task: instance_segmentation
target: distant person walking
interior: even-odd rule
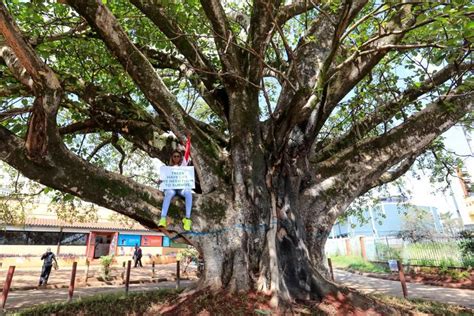
[[[136,268],[139,263],[140,268],[141,267],[143,267],[141,260],[142,256],[142,250],[137,244],[135,247],[134,255],[133,253],[133,258],[135,262],[134,267]]]
[[[43,260],[43,263],[42,270],[39,282],[39,286],[46,285],[48,281],[51,271],[53,264],[57,267],[57,263],[56,258],[54,254],[51,250],[51,248],[47,248],[47,251],[41,256],[41,260]]]

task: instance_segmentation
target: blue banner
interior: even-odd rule
[[[123,234],[119,234],[118,242],[118,246],[130,246],[132,247],[136,245],[140,246],[141,242],[141,236],[139,235],[133,235]]]
[[[165,247],[169,247],[170,245],[170,241],[169,237],[165,236],[163,236],[162,246]]]

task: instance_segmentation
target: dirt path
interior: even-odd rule
[[[27,290],[35,288],[38,284],[41,268],[32,268],[30,269],[16,269],[14,275],[12,285],[11,284],[12,291],[21,290]],[[48,288],[54,288],[69,287],[71,272],[71,267],[65,267],[58,270],[52,270],[48,283]],[[152,267],[149,265],[142,268],[131,268],[130,282],[143,283],[152,279]],[[176,263],[168,264],[156,265],[155,270],[155,279],[174,279],[176,271]],[[102,274],[100,266],[91,266],[89,272],[89,278],[88,283],[95,286],[100,286],[99,282],[94,281],[94,277],[100,276]],[[86,266],[78,266],[76,277],[76,287],[83,287],[84,285]],[[112,268],[111,275],[121,281],[121,275],[125,269],[116,266]],[[5,268],[0,270],[0,292],[6,277],[8,270]],[[189,271],[193,271],[195,268],[188,268]]]
[[[471,308],[474,308],[474,291],[466,289],[458,289],[442,287],[438,287],[413,283],[407,283],[408,293],[408,298],[415,298],[424,299],[446,303],[460,305]],[[403,295],[400,282],[376,278],[372,278],[340,270],[335,270],[334,273],[335,281],[356,289],[362,291],[360,292],[375,294],[385,294],[394,296],[403,297]]]
[[[68,289],[44,289],[40,290],[13,291],[9,293],[6,306],[7,311],[11,311],[13,309],[23,308],[45,303],[59,302],[63,302],[67,301],[68,295]],[[79,288],[75,290],[73,299],[76,300],[76,299],[99,294],[118,292],[124,293],[125,290],[123,285],[114,285],[112,286],[91,287],[83,288]],[[131,284],[129,290],[130,292],[139,291],[146,291],[164,288],[175,288],[176,284],[175,282],[159,282],[161,283],[139,284]],[[192,284],[194,282],[183,280],[179,283],[181,287],[186,287]]]

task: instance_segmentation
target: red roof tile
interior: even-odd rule
[[[72,223],[55,219],[35,218],[26,218],[24,225],[29,226],[53,227],[74,228],[96,229],[107,230],[131,230],[149,230],[141,225],[137,223],[132,227],[125,226],[118,223],[106,222],[76,222]]]

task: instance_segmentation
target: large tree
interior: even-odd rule
[[[192,140],[192,158],[199,182],[193,206],[193,232],[184,235],[205,256],[205,270],[199,286],[235,290],[255,289],[273,293],[276,300],[321,298],[338,289],[326,279],[324,245],[333,224],[353,200],[374,188],[399,178],[448,128],[472,115],[472,69],[473,7],[468,0],[442,2],[343,0],[165,1],[139,0],[102,2],[95,0],[37,1],[29,2],[10,0],[0,5],[0,43],[1,69],[0,158],[25,176],[44,185],[113,210],[134,219],[151,229],[157,229],[163,193],[123,172],[123,158],[116,169],[94,157],[103,148],[110,148],[124,156],[137,149],[166,162],[170,151],[190,133]],[[174,135],[175,141],[169,137],[162,141],[161,134]],[[180,214],[179,203],[170,212]]]

